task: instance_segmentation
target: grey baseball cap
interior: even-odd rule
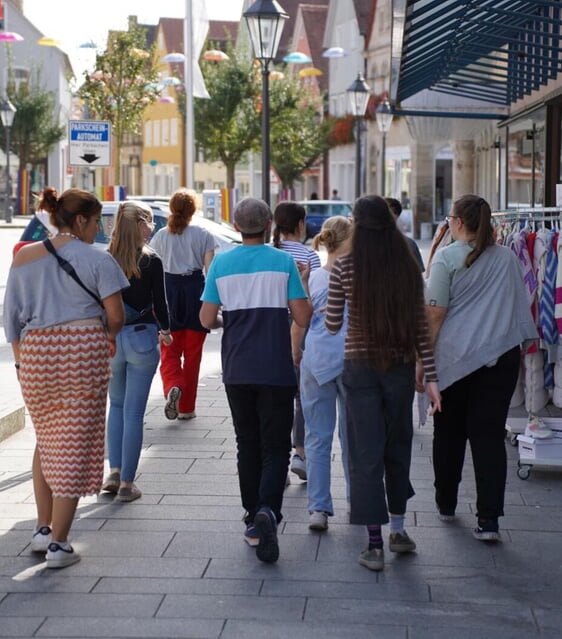
[[[272,213],[269,207],[264,201],[257,199],[248,197],[241,200],[235,207],[233,214],[234,222],[241,232],[247,234],[257,234],[265,230],[272,219]]]

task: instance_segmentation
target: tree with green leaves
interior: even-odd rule
[[[271,142],[271,163],[280,178],[283,188],[292,188],[297,181],[301,180],[304,171],[315,165],[330,146],[331,123],[321,117],[321,98],[315,95],[296,78],[282,78],[272,82],[270,94],[271,124],[270,130]]]
[[[43,86],[39,68],[33,68],[27,81],[16,84],[11,64],[8,71],[7,96],[17,110],[10,133],[10,148],[18,156],[20,168],[30,164],[37,164],[45,161],[54,146],[66,136],[66,126],[60,124],[57,117],[54,94]],[[6,143],[2,140],[3,149]]]
[[[155,53],[155,44],[147,48],[146,29],[137,26],[123,32],[111,32],[106,50],[96,56],[96,66],[93,74],[84,73],[84,81],[77,94],[87,103],[89,114],[99,120],[109,121],[113,127],[116,149],[116,178],[120,180],[120,156],[125,134],[141,134],[143,112],[148,105],[156,101],[159,95],[157,82],[159,71]]]
[[[235,166],[247,152],[259,148],[260,132],[260,120],[258,111],[259,87],[255,78],[255,70],[251,61],[246,57],[229,50],[229,60],[220,62],[202,61],[201,65],[206,87],[211,99],[195,98],[194,103],[195,141],[205,152],[206,158],[211,161],[219,160],[225,165],[227,173],[227,188],[235,188]]]

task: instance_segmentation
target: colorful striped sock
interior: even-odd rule
[[[367,529],[369,537],[369,542],[368,549],[370,550],[374,548],[383,549],[383,542],[381,532],[381,525],[368,525]]]

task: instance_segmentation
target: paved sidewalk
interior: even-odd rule
[[[437,519],[433,503],[430,424],[415,430],[412,480],[417,493],[411,501],[406,528],[418,544],[418,552],[409,556],[393,556],[388,551],[385,572],[377,575],[358,565],[357,556],[367,540],[363,528],[347,525],[341,462],[337,452],[333,468],[336,513],[326,534],[311,533],[307,528],[306,485],[293,476],[287,489],[280,538],[281,557],[277,565],[262,565],[242,539],[243,528],[236,473],[234,438],[225,395],[217,371],[202,379],[195,421],[171,423],[164,418],[159,379],[155,378],[146,421],[146,434],[138,481],[144,497],[135,503],[114,505],[108,495],[82,500],[72,534],[73,542],[83,561],[61,571],[46,570],[42,558],[29,552],[29,540],[35,514],[30,472],[34,435],[30,426],[0,444],[0,637],[173,637],[274,639],[278,638],[499,639],[559,638],[562,633],[562,473],[533,472],[527,482],[516,478],[516,449],[508,445],[509,463],[506,516],[502,521],[503,544],[489,546],[472,539],[474,494],[471,465],[467,467],[456,524],[443,524]]]

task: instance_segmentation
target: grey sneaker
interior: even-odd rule
[[[314,511],[310,513],[309,524],[309,529],[314,530],[320,531],[324,531],[328,529],[328,514],[323,511]]]
[[[174,386],[169,390],[166,400],[165,408],[164,410],[166,418],[170,420],[174,420],[178,418],[179,413],[178,408],[178,404],[182,394],[181,388]]]
[[[306,467],[306,463],[304,459],[298,454],[294,454],[292,458],[290,469],[293,473],[297,475],[301,480],[306,481],[307,479]]]
[[[31,544],[31,552],[46,553],[51,542],[51,528],[48,526],[42,526],[36,529],[32,537]]]
[[[359,564],[373,571],[380,571],[384,570],[384,550],[382,549],[375,548],[368,550],[364,550],[360,555],[358,560]]]
[[[389,539],[389,551],[397,553],[406,553],[415,551],[416,547],[415,543],[408,535],[405,530],[402,533],[398,532],[390,534]]]
[[[134,483],[129,487],[121,487],[118,492],[114,499],[114,502],[122,502],[124,503],[133,501],[140,498],[142,496],[142,492],[140,490]]]
[[[102,491],[108,492],[114,494],[118,492],[120,484],[120,472],[113,472],[108,475],[105,479],[102,485]]]
[[[55,542],[51,542],[48,547],[46,558],[47,568],[63,568],[80,561],[80,555],[76,553],[69,543]]]

